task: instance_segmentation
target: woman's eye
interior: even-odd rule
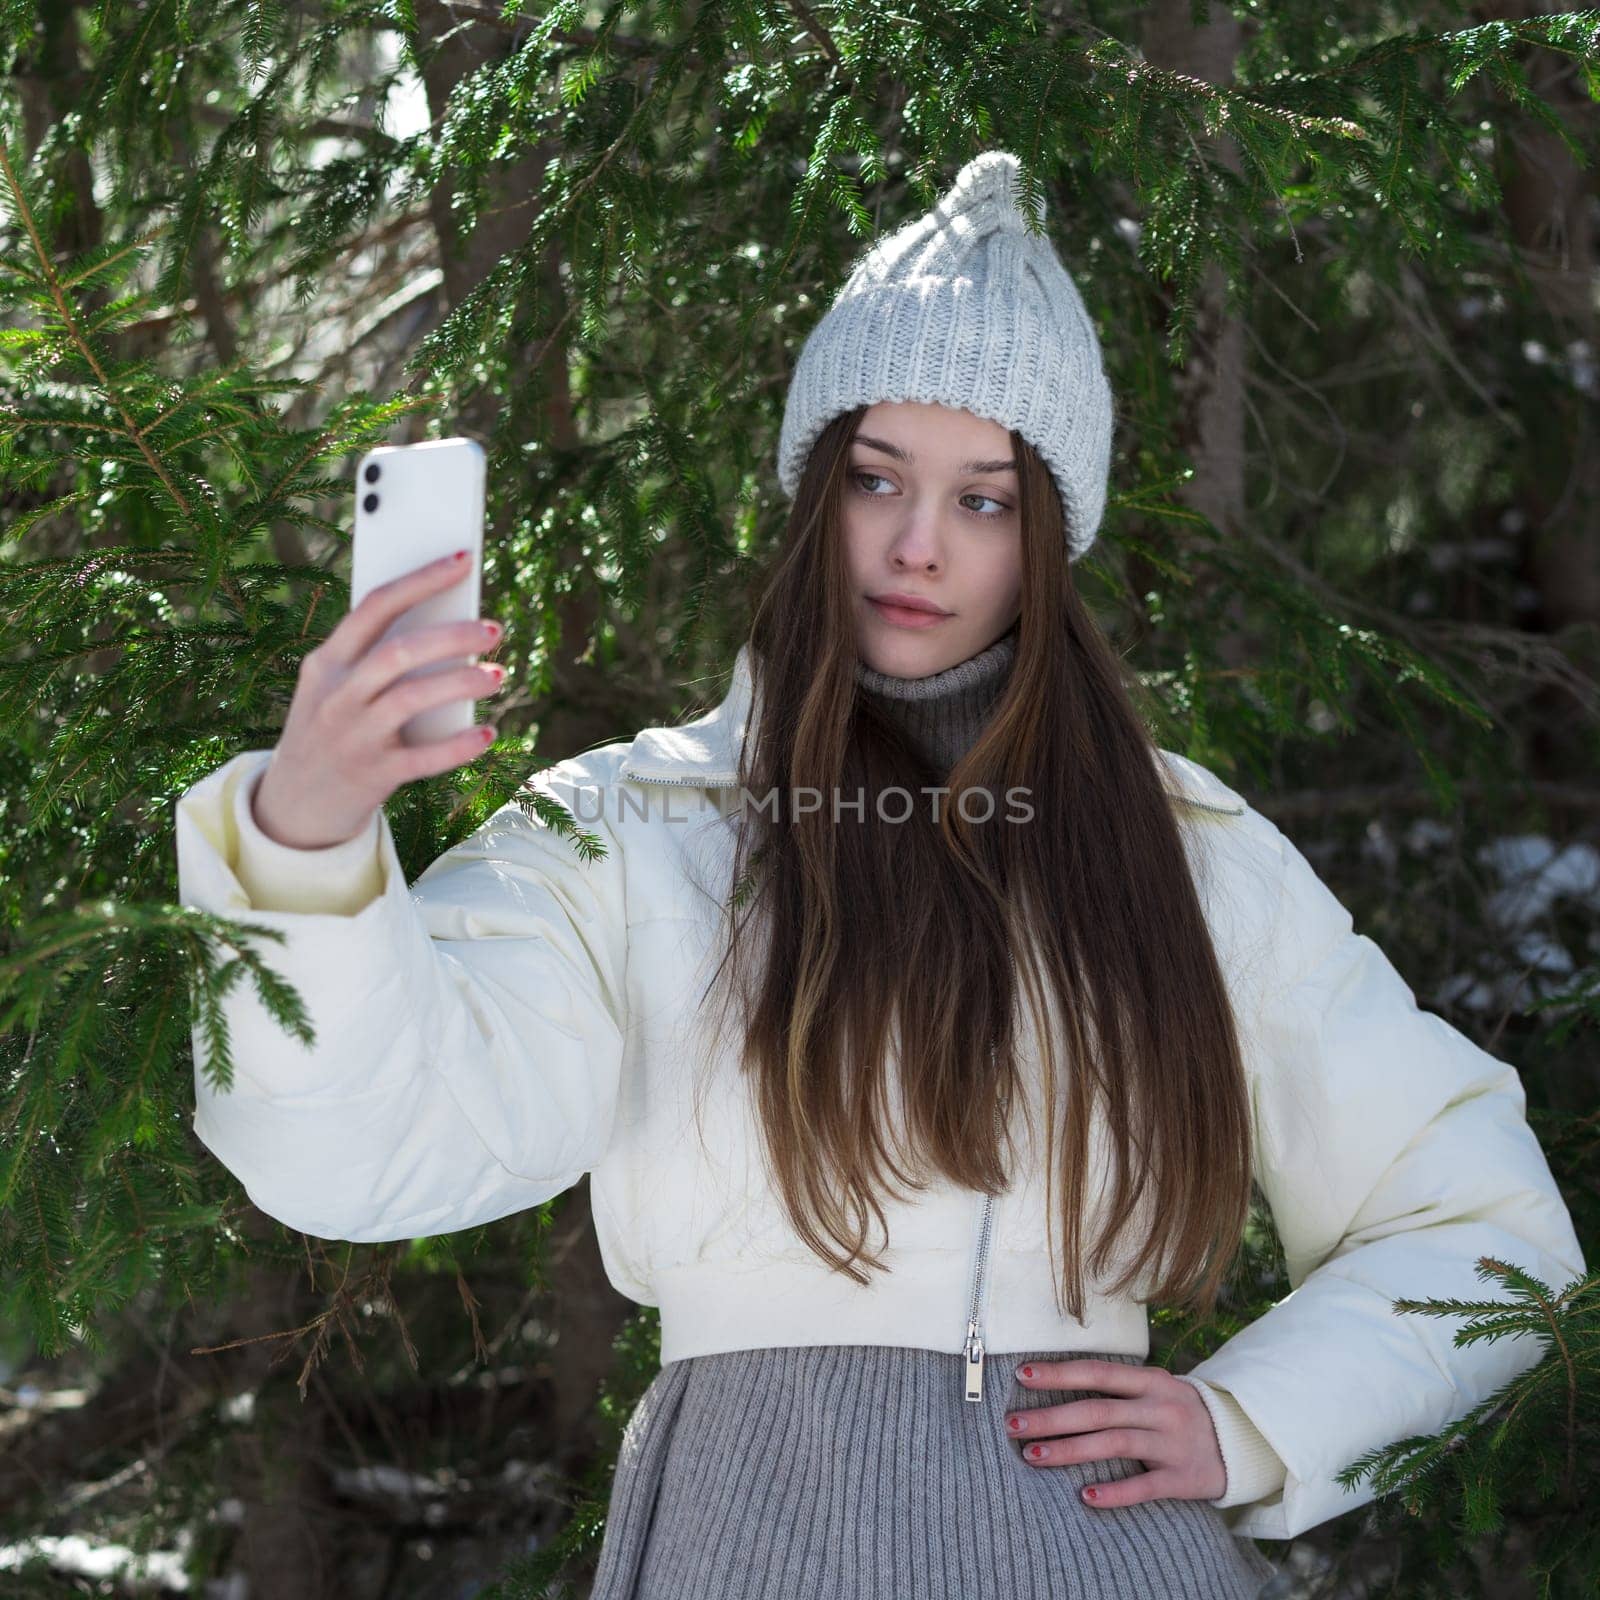
[[[1004,515],[1008,509],[1003,503],[992,497],[979,494],[974,494],[968,498],[987,501],[1000,509],[994,512],[978,513],[983,516],[997,516]]]

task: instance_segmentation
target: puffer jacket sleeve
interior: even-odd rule
[[[208,1033],[197,1007],[193,1025],[196,1134],[265,1214],[315,1237],[368,1242],[459,1231],[541,1203],[567,1189],[598,1162],[608,1144],[617,1102],[626,1022],[626,914],[620,841],[604,815],[603,751],[568,759],[531,779],[600,839],[605,855],[585,859],[565,836],[511,801],[427,867],[408,890],[387,817],[379,810],[370,831],[326,850],[293,851],[267,838],[254,824],[249,800],[273,752],[255,749],[236,756],[178,797],[175,821],[180,903],[285,933],[285,942],[253,941],[260,960],[298,991],[316,1037],[310,1049],[273,1019],[245,973],[225,991],[220,1016],[234,1066],[231,1088],[218,1088],[208,1072]]]
[[[1586,1269],[1571,1217],[1526,1114],[1519,1072],[1416,1003],[1413,991],[1285,835],[1253,809],[1244,822],[1279,860],[1277,910],[1266,940],[1266,976],[1242,1028],[1252,1089],[1256,1172],[1285,1250],[1290,1292],[1187,1374],[1229,1395],[1283,1464],[1282,1483],[1271,1493],[1221,1512],[1234,1534],[1284,1540],[1373,1499],[1370,1478],[1348,1491],[1334,1477],[1357,1457],[1407,1436],[1434,1434],[1542,1359],[1544,1343],[1528,1334],[1454,1347],[1461,1319],[1394,1312],[1396,1298],[1502,1299],[1505,1291],[1473,1270],[1480,1255],[1505,1259],[1560,1289]]]

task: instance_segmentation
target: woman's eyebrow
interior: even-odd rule
[[[853,435],[851,441],[877,450],[893,458],[909,464],[915,464],[915,456],[891,442],[858,433]],[[993,473],[1016,469],[1016,462],[1012,459],[976,460],[963,463],[957,470],[961,473]]]

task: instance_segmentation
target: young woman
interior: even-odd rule
[[[1528,1124],[1518,1074],[1427,1011],[1281,831],[1206,768],[1152,744],[1129,679],[1071,580],[1103,511],[1112,410],[1092,323],[1050,244],[1026,228],[1014,157],[989,151],[966,166],[936,208],[867,252],[801,352],[779,446],[790,523],[724,696],[707,714],[568,757],[532,780],[602,846],[580,852],[541,810],[510,803],[406,886],[380,802],[400,781],[465,760],[460,744],[403,753],[394,730],[424,704],[487,691],[475,668],[396,686],[407,667],[462,652],[465,624],[373,648],[397,613],[453,579],[446,565],[376,590],[319,646],[275,751],[244,751],[180,798],[177,831],[182,900],[285,930],[268,960],[306,999],[317,1042],[297,1043],[238,985],[225,1002],[236,1080],[222,1092],[202,1072],[207,1019],[196,1018],[196,1132],[268,1214],[318,1237],[376,1241],[463,1229],[548,1200],[585,1175],[610,1281],[661,1314],[662,1366],[630,1422],[613,1490],[595,1598],[1253,1596],[1271,1570],[1252,1537],[1286,1538],[1371,1498],[1334,1480],[1362,1451],[1453,1420],[1542,1354],[1527,1338],[1453,1348],[1451,1322],[1392,1313],[1394,1297],[1489,1294],[1472,1269],[1489,1254],[1560,1284],[1584,1269],[1570,1217]],[[1211,1306],[1238,1244],[1254,1180],[1282,1236],[1293,1293],[1183,1376],[1150,1365],[1146,1302]]]

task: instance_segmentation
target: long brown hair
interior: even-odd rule
[[[1067,1245],[1063,1262],[1050,1249],[1059,1304],[1082,1317],[1084,1264],[1102,1282],[1125,1224],[1145,1220],[1150,1229],[1106,1294],[1126,1291],[1149,1269],[1149,1298],[1212,1307],[1248,1215],[1251,1175],[1248,1101],[1234,1017],[1152,738],[1135,705],[1142,691],[1077,594],[1067,558],[1062,506],[1045,463],[1014,430],[1022,540],[1022,603],[1013,671],[978,740],[947,775],[930,768],[855,682],[856,648],[840,513],[850,440],[866,406],[834,418],[815,443],[792,504],[785,536],[757,593],[749,643],[756,704],[738,768],[742,795],[719,978],[741,999],[742,1055],[773,1175],[795,1232],[826,1262],[862,1283],[869,1212],[889,1243],[878,1191],[886,1169],[896,1183],[922,1189],[930,1165],[953,1183],[994,1194],[1009,1186],[1002,1133],[1017,1102],[1036,1129],[1020,1061],[1036,1049],[1047,1132],[1048,1208]],[[1101,1096],[1116,1176],[1096,1239],[1082,1240],[1092,1095]],[[918,797],[906,821],[903,804],[879,808],[874,798],[895,785]],[[815,811],[788,802],[802,786],[824,798]],[[1023,786],[1033,819],[1018,823],[1013,786]],[[1017,988],[1027,994],[1031,1032],[1017,1022]],[[919,790],[945,784],[950,798],[938,807]]]

